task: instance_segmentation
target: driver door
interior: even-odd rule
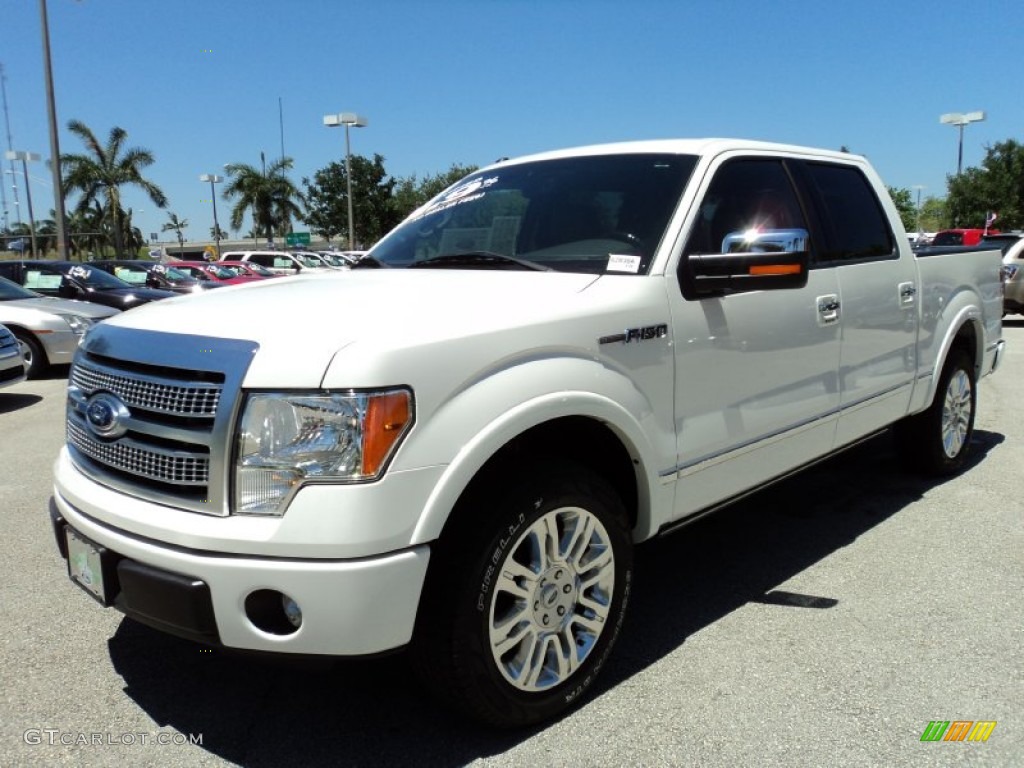
[[[830,451],[834,440],[839,400],[840,337],[837,313],[838,287],[835,269],[814,268],[813,251],[805,285],[761,290],[726,290],[704,297],[687,290],[689,261],[693,255],[755,250],[759,239],[786,243],[796,232],[802,248],[809,248],[808,222],[783,158],[742,156],[717,160],[703,180],[698,213],[690,229],[678,270],[678,286],[669,292],[675,349],[675,421],[677,448],[675,515],[677,519],[742,493]]]

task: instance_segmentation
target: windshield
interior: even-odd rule
[[[406,267],[436,259],[438,264],[456,268],[537,267],[569,272],[645,274],[698,158],[671,154],[625,154],[577,157],[497,167],[466,178],[414,213],[374,248],[368,256],[383,266]]]
[[[292,255],[303,267],[311,268],[328,269],[329,267],[318,257],[314,255],[301,253],[293,253]]]
[[[93,289],[122,289],[126,286],[126,282],[100,269],[83,265],[74,265],[67,272],[68,276]]]

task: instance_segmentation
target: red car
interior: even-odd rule
[[[954,228],[937,232],[930,245],[937,246],[974,246],[981,242],[984,235],[999,233],[999,230],[993,229],[971,228]]]
[[[175,268],[186,273],[199,280],[210,280],[224,284],[242,284],[264,279],[266,276],[236,268],[225,262],[185,261],[180,261],[169,264]]]

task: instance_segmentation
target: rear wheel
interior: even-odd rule
[[[558,472],[536,468],[517,474],[501,487],[476,495],[459,517],[463,530],[436,546],[413,650],[421,676],[435,693],[476,719],[497,726],[519,726],[549,718],[577,702],[588,691],[610,652],[623,620],[631,583],[632,547],[622,503],[606,481],[584,468],[571,465]]]
[[[897,430],[903,456],[913,468],[935,475],[951,475],[962,469],[968,454],[974,424],[976,404],[976,383],[974,366],[969,356],[964,351],[954,350],[944,366],[934,400],[927,410],[902,422]]]

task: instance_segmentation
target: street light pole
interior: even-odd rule
[[[914,185],[917,191],[916,210],[916,227],[919,237],[922,233],[921,222],[921,191],[926,187],[923,185]]]
[[[20,151],[8,151],[4,154],[7,160],[20,160],[22,164],[23,174],[26,189],[26,193],[31,239],[31,250],[33,259],[38,257],[35,225],[28,171],[27,170],[27,161],[36,161],[40,160],[40,155],[35,153]]]
[[[324,115],[323,124],[331,128],[342,124],[345,128],[346,156],[345,154],[347,190],[347,205],[349,250],[354,250],[355,246],[351,173],[351,162],[350,139],[349,131],[350,127],[365,127],[369,124],[367,119],[354,113],[341,113],[334,115]]]
[[[45,0],[39,1],[41,19],[47,105],[51,159],[51,171],[53,182],[54,204],[58,258],[63,260],[67,258],[66,225],[66,215],[61,173],[61,167],[52,70],[47,9]]]
[[[964,130],[965,126],[972,122],[982,121],[986,119],[986,114],[983,110],[966,113],[948,113],[940,116],[940,123],[957,126],[959,131],[958,152],[957,176],[961,175],[962,169],[963,141]]]
[[[220,230],[217,216],[216,201],[215,184],[224,180],[221,176],[210,174],[202,174],[199,178],[200,181],[210,183],[211,191],[211,199],[213,210],[215,249],[217,260],[220,260]]]

